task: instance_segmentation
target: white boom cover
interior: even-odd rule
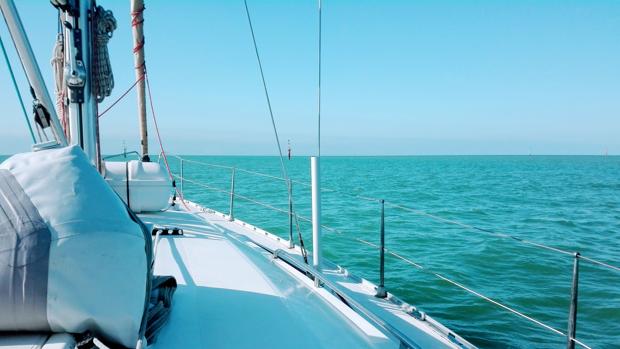
[[[15,155],[0,164],[0,169],[7,176],[14,177],[32,203],[47,226],[49,249],[47,275],[47,284],[34,282],[36,287],[47,287],[44,310],[48,325],[32,329],[32,322],[8,330],[20,330],[80,333],[88,330],[100,338],[128,347],[135,347],[145,306],[148,267],[145,236],[139,225],[130,216],[121,200],[106,183],[78,146]],[[23,255],[28,246],[18,246],[13,249]],[[0,319],[12,315],[0,312]],[[24,302],[35,302],[24,298]],[[0,231],[0,245],[3,237]]]

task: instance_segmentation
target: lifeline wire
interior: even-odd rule
[[[422,265],[386,248],[383,248],[385,252],[422,271],[430,274],[463,290],[512,313],[544,328],[564,337],[568,337],[568,335],[545,323],[515,309],[501,303],[472,289],[430,269],[425,267]],[[591,347],[571,336],[570,340],[587,349],[592,349]],[[381,249],[381,247],[365,240],[356,238],[355,240],[375,248]]]
[[[22,96],[19,90],[15,77],[10,61],[1,37],[0,38],[0,46],[2,50],[12,81],[15,90],[22,110],[32,139],[33,143],[36,143],[36,139],[29,119],[27,111],[26,111]]]
[[[386,248],[383,249],[386,253],[412,266],[421,271],[432,275],[481,299],[497,306],[515,315],[557,334],[568,338],[567,334],[533,317],[502,303],[445,276],[410,259],[401,255],[397,252]],[[188,182],[212,191],[219,192],[226,194],[232,194],[236,197],[269,209],[289,215],[288,211],[243,195],[232,193],[226,189],[217,188],[200,182],[174,175],[176,178],[183,179]],[[351,237],[341,230],[323,225],[321,225],[322,228],[346,236],[355,241],[380,250],[381,246],[361,238],[355,237]],[[570,337],[570,340],[584,348],[591,349],[591,347],[576,338]],[[297,226],[299,224],[297,219],[307,222],[311,222],[310,218],[300,216],[295,213],[294,215]],[[306,260],[305,249],[302,245],[302,255]],[[203,165],[211,165],[206,163]],[[201,164],[200,162],[195,162]]]
[[[525,239],[518,236],[472,225],[455,220],[449,219],[418,209],[387,201],[385,201],[385,206],[395,208],[432,219],[436,221],[461,227],[462,228],[482,233],[499,238],[508,239],[526,245],[570,256],[574,256],[574,252]],[[379,202],[380,199],[349,193],[345,191],[322,187],[321,191],[338,193],[349,197],[372,202]],[[620,271],[620,267],[610,264],[588,256],[580,255],[578,258],[611,270]],[[239,168],[235,170],[250,174],[281,181],[285,181],[286,179],[258,172]],[[233,167],[223,165],[200,162],[175,156],[177,158],[192,163],[205,166],[228,168]],[[296,183],[306,187],[310,187],[310,185],[304,182],[296,180],[291,180],[292,183]],[[345,233],[336,229],[322,225],[324,229],[340,233]]]

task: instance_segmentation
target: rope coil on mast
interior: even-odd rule
[[[102,102],[104,98],[110,96],[111,92],[114,87],[114,78],[111,66],[110,58],[107,45],[113,34],[113,32],[117,27],[117,23],[111,10],[106,10],[101,6],[97,6],[94,12],[94,49],[92,70],[94,79],[93,84],[93,91],[98,103]]]
[[[119,97],[108,107],[97,116],[101,117],[105,114],[110,110],[119,102],[132,90],[141,82],[145,80],[146,76],[145,61],[144,60],[134,69],[140,70],[139,76],[133,84]],[[142,6],[141,8],[137,10],[130,13],[132,19],[131,23],[132,27],[136,27],[138,25],[143,23],[144,19],[142,15],[146,7]],[[143,35],[141,42],[139,42],[133,47],[132,52],[135,54],[143,48],[145,40]],[[113,34],[109,31],[109,38]],[[113,27],[116,28],[116,22]]]

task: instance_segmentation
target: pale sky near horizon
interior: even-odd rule
[[[323,0],[323,86],[322,153],[326,155],[473,154],[608,154],[620,154],[620,1],[610,0],[435,1]],[[145,22],[147,63],[159,125],[169,153],[276,155],[275,144],[242,0],[170,1],[146,0]],[[317,31],[317,1],[248,0],[283,148],[290,138],[295,155],[316,153]],[[112,95],[99,106],[102,110],[134,82],[134,77],[128,0],[98,1],[117,16],[118,28],[109,44],[116,85]],[[52,75],[49,62],[57,28],[56,12],[47,1],[23,0],[16,1],[36,55],[51,89]],[[4,61],[0,62],[0,155],[29,150],[29,137]],[[139,149],[135,94],[131,93],[100,121],[104,153],[121,152],[124,141],[129,149]],[[8,49],[24,96],[30,96],[5,25],[0,23],[0,34]],[[151,153],[159,152],[152,126],[150,133]]]

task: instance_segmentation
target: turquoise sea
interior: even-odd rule
[[[358,196],[385,199],[386,247],[438,273],[539,320],[566,333],[573,257],[523,244],[482,231],[449,224],[392,206],[398,204],[449,219],[583,254],[620,267],[620,157],[586,156],[414,156],[409,157],[323,157],[321,161],[323,192],[322,196],[323,223],[338,231],[324,230],[325,255],[329,259],[374,282],[378,282],[379,251],[359,241],[379,242],[380,204]],[[389,255],[386,259],[386,289],[426,312],[481,348],[565,348],[564,338],[468,293],[457,287]],[[184,176],[195,183],[184,181],[183,187],[186,198],[219,211],[229,212],[230,168],[200,165],[191,161],[236,167],[234,212],[236,217],[270,231],[284,238],[288,237],[288,215],[273,208],[286,211],[288,207],[286,186],[283,181],[246,172],[240,169],[262,172],[276,177],[282,176],[278,157],[212,156],[182,156],[190,161],[184,161]],[[600,267],[581,260],[577,338],[593,348],[620,348],[620,272]],[[285,161],[290,176],[298,182],[293,184],[294,205],[299,216],[310,217],[309,157],[296,157]],[[311,247],[311,226],[302,220],[301,229],[306,246]],[[169,161],[173,171],[179,173],[179,159],[170,156]],[[271,207],[249,202],[247,198],[258,201]]]
[[[410,157],[323,157],[321,162],[323,223],[339,231],[324,231],[326,257],[357,274],[378,283],[379,250],[359,242],[356,238],[378,244],[380,227],[380,203],[359,198],[354,195],[385,199],[386,247],[440,274],[565,332],[567,325],[573,257],[503,239],[484,232],[449,224],[390,206],[394,203],[421,210],[445,218],[565,249],[620,266],[620,157],[586,156],[414,156]],[[562,348],[566,346],[564,338],[468,293],[436,277],[388,255],[386,259],[386,288],[437,319],[481,348]],[[620,272],[600,267],[581,260],[580,272],[577,338],[594,348],[620,348]],[[229,211],[229,194],[214,189],[230,190],[231,170],[184,161],[184,177],[213,187],[207,188],[187,181],[183,183],[186,198],[223,212]],[[287,211],[287,186],[281,181],[237,170],[235,177],[235,193]],[[288,234],[288,215],[238,197],[234,204],[234,216],[286,238]],[[309,183],[309,157],[295,157],[285,161],[290,176],[301,183],[293,183],[294,204],[298,214],[310,218],[310,188],[302,184]],[[229,166],[282,176],[278,157],[243,157],[185,156],[189,160]],[[305,244],[311,248],[311,227],[306,221],[300,221]],[[179,160],[171,156],[170,164],[174,172],[179,172]]]

